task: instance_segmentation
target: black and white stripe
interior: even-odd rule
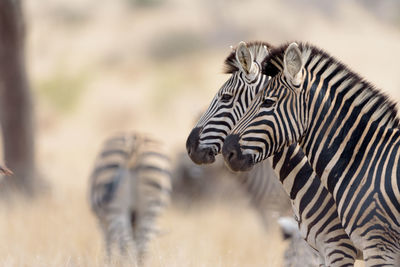
[[[271,58],[279,58],[283,63],[283,70],[276,75],[258,97],[249,111],[233,131],[242,156],[251,158],[251,165],[273,155],[274,159],[282,148],[293,142],[298,144],[307,157],[313,169],[334,198],[342,225],[353,242],[363,253],[367,266],[398,266],[400,262],[400,195],[399,180],[400,174],[399,163],[400,131],[395,104],[358,75],[320,49],[308,44],[298,44],[293,43],[271,52]],[[273,104],[268,105],[264,104],[272,99]]]
[[[218,91],[205,113],[201,117],[189,136],[186,145],[187,150],[190,157],[196,164],[206,164],[214,162],[216,156],[221,150],[225,137],[233,127],[235,122],[243,115],[245,111],[244,107],[248,106],[257,93],[267,84],[269,77],[266,75],[260,75],[261,63],[268,54],[268,49],[272,46],[267,43],[257,42],[246,44],[243,43],[239,48],[250,53],[247,64],[249,69],[244,70],[238,59],[239,55],[235,51],[230,54],[225,62],[226,72],[232,74],[229,78]]]
[[[273,162],[274,169],[280,178],[286,192],[292,200],[292,206],[300,225],[302,235],[310,245],[318,251],[322,262],[329,266],[348,266],[354,263],[357,252],[341,225],[332,196],[324,188],[299,147],[294,145],[289,149],[283,150],[277,161]],[[233,97],[227,106],[218,103],[224,100],[220,97],[216,97],[207,111],[198,124],[189,137],[187,144],[189,155],[196,160],[200,158],[196,153],[196,143],[192,140],[197,140],[197,144],[206,139],[209,146],[214,145],[215,153],[220,152],[220,148],[217,144],[225,140],[226,136],[244,114],[258,93],[267,86],[269,78],[280,72],[275,66],[282,66],[282,61],[270,59],[271,64],[276,68],[271,68],[268,73],[257,73],[261,76],[266,76],[256,92],[246,88],[238,87],[239,88],[229,87],[231,94],[235,96],[239,94],[251,96],[242,102],[237,97]],[[232,68],[232,79],[246,74],[243,67]],[[294,182],[298,177],[302,177],[304,183],[299,193],[294,191],[300,184]],[[220,131],[219,127],[215,126],[217,120],[219,125],[224,125],[224,131]],[[207,138],[203,137],[203,129],[207,129]],[[231,66],[240,66],[240,59]],[[234,150],[228,157],[233,157],[238,150]],[[223,112],[218,113],[220,104]],[[197,138],[192,138],[193,133],[197,134]],[[270,58],[267,53],[263,58]],[[233,53],[228,59],[233,59]],[[224,95],[219,92],[216,96]],[[203,143],[203,149],[207,148]],[[242,90],[249,90],[250,93]],[[246,158],[241,159],[246,162]],[[234,112],[238,110],[242,112]]]
[[[138,134],[118,134],[106,140],[97,158],[90,180],[90,204],[104,235],[108,257],[115,255],[127,257],[133,261],[142,262],[149,239],[156,229],[155,221],[159,214],[169,202],[171,190],[170,160],[163,151],[163,144]]]

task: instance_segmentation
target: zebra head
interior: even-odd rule
[[[269,53],[270,45],[266,43],[256,42],[247,44],[244,42],[240,42],[237,48],[233,50],[225,61],[226,68],[226,72],[231,74],[230,78],[226,81],[216,94],[208,108],[191,132],[187,140],[186,145],[187,151],[192,161],[198,164],[208,164],[215,161],[215,156],[220,152],[226,136],[244,113],[254,97],[265,86],[269,79],[269,77],[261,72],[261,63]]]
[[[262,161],[280,151],[284,146],[288,146],[299,140],[305,130],[306,106],[305,100],[307,96],[304,90],[300,89],[304,81],[304,71],[303,56],[297,44],[292,42],[289,46],[285,45],[285,49],[279,48],[271,51],[271,55],[263,65],[263,70],[271,67],[271,61],[278,65],[281,64],[281,67],[274,66],[277,72],[270,80],[264,89],[258,93],[253,102],[225,140],[222,151],[226,164],[234,171],[247,171],[255,164]]]

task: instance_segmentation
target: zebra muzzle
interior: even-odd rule
[[[252,168],[254,164],[251,155],[243,154],[239,142],[239,136],[235,134],[231,135],[228,135],[225,141],[222,149],[222,153],[225,161],[229,168],[233,171],[247,171]]]
[[[213,147],[209,146],[199,146],[200,140],[200,136],[202,129],[203,128],[197,127],[191,131],[186,143],[186,148],[189,156],[194,163],[199,164],[209,164],[214,162],[215,160],[216,151]]]

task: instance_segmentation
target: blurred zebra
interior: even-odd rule
[[[118,134],[106,140],[97,158],[90,180],[90,205],[98,221],[104,236],[108,259],[119,259],[112,256],[122,256],[126,259],[142,264],[150,236],[156,232],[155,221],[159,214],[169,202],[171,190],[170,160],[163,151],[163,144],[138,134]]]
[[[300,232],[298,227],[298,223],[291,217],[279,217],[278,222],[284,240],[290,241],[288,245],[284,252],[284,267],[313,267],[319,265],[319,260],[317,252],[303,239]]]
[[[186,153],[182,153],[178,155],[173,173],[173,178],[174,198],[184,205],[191,204],[191,201],[195,201],[208,200],[223,195],[225,200],[227,195],[233,198],[232,186],[227,185],[226,180],[232,181],[232,185],[239,190],[234,191],[245,197],[250,201],[250,205],[254,208],[261,219],[264,227],[268,228],[271,217],[278,215],[283,217],[292,213],[289,199],[272,169],[269,162],[265,162],[256,166],[251,171],[240,173],[230,171],[224,163],[221,157],[217,157],[215,163],[208,165],[198,165],[192,162]]]
[[[270,162],[266,161],[256,166],[248,172],[236,173],[238,182],[240,183],[249,197],[251,203],[261,217],[265,226],[268,226],[268,220],[275,211],[281,216],[291,214],[291,205],[290,200],[276,176],[274,171],[271,166]],[[226,165],[223,166],[227,169]]]

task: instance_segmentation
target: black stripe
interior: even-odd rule
[[[105,157],[107,157],[111,155],[118,154],[124,157],[128,157],[128,155],[129,155],[127,151],[120,149],[115,148],[111,149],[108,149],[104,151],[101,152],[100,156],[104,158]]]
[[[140,165],[135,168],[135,169],[139,171],[154,171],[166,174],[169,176],[171,176],[171,175],[170,171],[154,166],[146,165]]]

